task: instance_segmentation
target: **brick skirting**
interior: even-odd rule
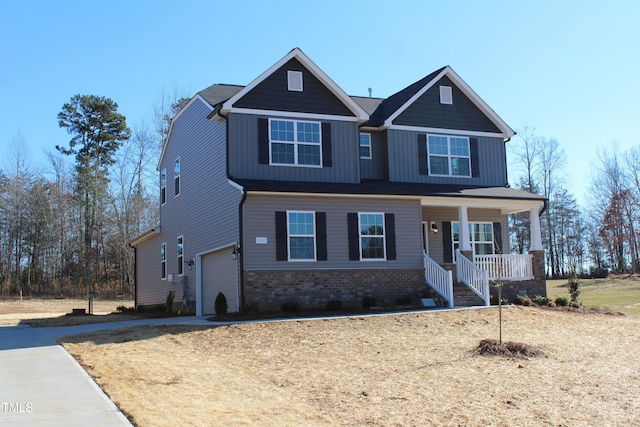
[[[344,307],[361,307],[363,296],[375,297],[378,305],[395,305],[397,298],[410,297],[414,303],[420,303],[420,298],[432,296],[432,290],[425,284],[423,269],[356,269],[324,270],[253,270],[244,272],[244,295],[246,304],[257,304],[260,310],[280,310],[281,304],[294,300],[302,308],[323,308],[331,300],[341,300]]]

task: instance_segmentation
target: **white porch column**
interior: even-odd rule
[[[530,227],[531,241],[530,250],[535,251],[542,251],[543,249],[541,235],[541,230],[539,214],[539,208],[530,208]]]
[[[467,206],[458,206],[459,214],[459,249],[461,252],[468,251],[472,251],[470,240],[468,222]]]

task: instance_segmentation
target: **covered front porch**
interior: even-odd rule
[[[439,294],[449,307],[466,304],[453,290],[462,288],[471,290],[485,306],[490,304],[492,294],[497,296],[497,285],[502,286],[503,296],[511,300],[518,295],[546,295],[543,253],[540,225],[540,215],[545,203],[539,196],[506,188],[498,190],[501,197],[490,197],[485,190],[465,190],[466,195],[427,197],[421,199],[423,247],[425,282]],[[531,243],[527,254],[510,254],[508,224],[508,214],[529,212]]]

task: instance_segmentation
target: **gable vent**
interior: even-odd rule
[[[291,71],[287,71],[288,81],[288,91],[298,91],[303,92],[303,77],[302,72],[298,71]]]
[[[449,86],[441,86],[439,87],[440,91],[440,102],[443,104],[453,104],[452,93],[452,88]]]

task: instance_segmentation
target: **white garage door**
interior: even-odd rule
[[[228,312],[237,312],[239,308],[238,305],[238,286],[237,261],[232,258],[233,248],[205,255],[201,257],[202,287],[202,314],[209,315],[215,314],[215,299],[220,291],[226,296],[228,304]]]

